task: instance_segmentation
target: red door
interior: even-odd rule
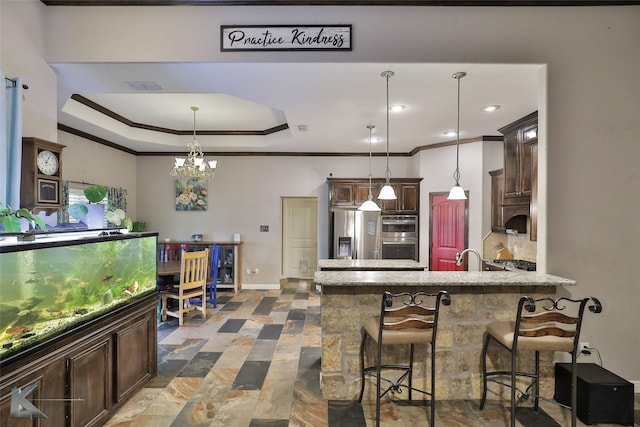
[[[448,193],[438,194],[431,194],[431,257],[429,270],[434,271],[461,271],[466,269],[466,259],[464,265],[460,266],[455,265],[455,256],[457,252],[461,252],[465,247],[467,231],[466,228],[466,212],[467,200],[447,200]]]

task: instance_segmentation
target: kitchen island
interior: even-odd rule
[[[435,292],[442,289],[451,293],[451,305],[442,307],[439,325],[437,355],[437,399],[479,399],[482,388],[480,357],[485,326],[493,320],[514,319],[518,300],[522,295],[555,297],[558,286],[574,286],[576,281],[537,272],[512,271],[496,272],[362,271],[317,271],[314,276],[314,283],[322,289],[321,302],[322,346],[321,387],[323,398],[333,400],[348,400],[357,399],[360,389],[359,349],[362,325],[365,319],[380,314],[381,294],[386,290],[393,292]],[[414,370],[414,384],[428,390],[430,374],[425,352],[429,351],[426,346],[417,346]],[[552,395],[553,381],[553,355],[542,353],[541,357],[542,387],[543,395]],[[509,360],[501,349],[493,346],[489,348],[490,360],[508,364]],[[386,348],[384,353],[390,360],[404,360],[409,348],[400,348],[392,354]],[[374,387],[366,386],[365,400],[375,399]],[[367,348],[367,358],[372,354],[372,348]],[[489,399],[499,397],[490,392]],[[396,398],[407,398],[403,394]]]
[[[402,259],[320,259],[318,262],[318,268],[322,271],[412,271],[424,271],[427,265],[421,264],[414,260]]]

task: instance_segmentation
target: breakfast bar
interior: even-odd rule
[[[427,266],[411,259],[320,259],[318,262],[318,268],[322,271],[407,271],[424,271]]]
[[[483,272],[375,271],[316,271],[313,282],[321,289],[322,358],[321,375],[321,389],[323,398],[331,400],[356,400],[360,390],[359,351],[362,324],[367,318],[379,315],[382,293],[386,290],[393,292],[435,292],[442,289],[448,291],[451,296],[451,305],[442,309],[439,323],[437,356],[439,369],[437,376],[438,398],[447,400],[458,399],[478,399],[482,391],[480,357],[485,327],[491,321],[515,318],[518,299],[523,295],[555,297],[559,286],[575,286],[575,281],[543,273],[518,271]],[[424,355],[428,350],[426,346],[416,346],[414,383],[427,388],[430,375]],[[553,387],[553,355],[541,354],[542,390]],[[497,347],[488,351],[493,360],[506,360]],[[402,349],[388,357],[399,359],[407,355],[406,349]],[[365,400],[371,397],[372,387],[365,387]],[[371,349],[367,349],[367,355],[371,355]]]

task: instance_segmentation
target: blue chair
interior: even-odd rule
[[[212,255],[211,258],[210,277],[206,284],[207,290],[207,303],[212,303],[214,308],[218,307],[217,306],[217,290],[218,268],[219,261],[221,249],[220,245],[212,245],[211,250]]]

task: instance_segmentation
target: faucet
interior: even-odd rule
[[[483,261],[482,257],[478,251],[474,249],[468,248],[466,249],[465,249],[461,252],[456,253],[456,264],[457,266],[461,266],[463,261],[463,257],[467,252],[471,252],[475,254],[478,258],[479,265],[478,266],[479,271],[482,271],[482,267]]]

